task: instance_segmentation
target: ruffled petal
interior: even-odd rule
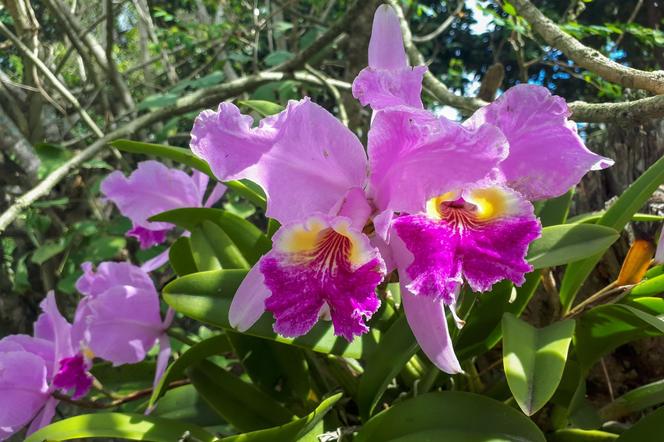
[[[59,361],[65,358],[75,355],[78,349],[77,343],[73,343],[71,337],[71,325],[61,314],[58,309],[54,292],[50,291],[40,305],[43,312],[39,319],[49,324],[52,331],[50,334],[53,338],[54,352],[53,369],[53,373],[57,372],[59,368]]]
[[[159,213],[177,208],[202,206],[202,194],[205,190],[200,188],[201,182],[180,170],[169,168],[156,161],[145,161],[138,164],[137,168],[129,177],[125,177],[121,172],[115,171],[103,180],[100,187],[102,194],[116,205],[122,214],[131,220],[134,228],[131,232],[131,236],[135,236],[140,239],[142,246],[151,246],[159,241],[163,242],[166,231],[172,228],[172,224],[161,222],[149,222],[148,218]],[[157,232],[154,237],[150,237],[146,231],[153,231]]]
[[[404,284],[401,284],[401,292],[403,308],[410,327],[418,343],[431,362],[441,370],[449,374],[463,373],[463,371],[455,354],[449,332],[445,313],[444,302],[426,297],[413,295]]]
[[[145,270],[126,262],[103,262],[99,264],[95,271],[91,262],[85,262],[80,266],[84,273],[76,282],[76,289],[81,293],[87,296],[92,297],[99,295],[116,286],[125,285],[150,291],[156,291],[152,280]]]
[[[93,378],[88,372],[91,367],[91,363],[81,354],[59,360],[60,366],[59,370],[55,375],[52,382],[53,386],[65,392],[73,389],[72,399],[77,399],[85,396],[92,386]]]
[[[370,166],[369,193],[379,210],[415,213],[422,211],[428,199],[434,196],[482,180],[507,154],[507,142],[502,134],[496,127],[489,124],[479,126],[473,130],[443,118],[438,119],[426,111],[401,106],[377,112],[369,133],[368,149]]]
[[[83,324],[86,339],[85,343],[94,354],[117,365],[128,363],[136,363],[142,361],[163,331],[162,321],[160,316],[158,295],[154,289],[148,291],[134,287],[118,285],[92,298],[86,299],[79,304],[79,310],[87,312],[83,315],[76,314],[76,322]]]
[[[47,381],[47,369],[43,359],[36,355],[23,351],[0,352],[0,427],[10,427],[18,429],[30,422],[46,402],[49,396]]]
[[[421,99],[422,83],[423,77],[427,70],[426,66],[419,66],[412,68],[408,67],[397,70],[382,70],[369,67],[362,70],[354,80],[352,86],[352,92],[354,97],[359,100],[362,106],[370,105],[373,110],[378,110],[392,106],[405,105],[417,108],[424,108]]]
[[[465,123],[469,127],[476,127],[488,123],[498,126],[509,142],[509,155],[499,166],[505,176],[508,185],[521,193],[529,200],[547,199],[561,195],[577,184],[588,171],[603,169],[612,165],[613,160],[598,155],[588,150],[577,133],[575,122],[568,120],[570,112],[563,98],[553,95],[544,87],[533,85],[518,85],[509,89],[494,102],[479,110]]]
[[[371,246],[369,240],[365,235],[351,227],[349,219],[344,217],[330,218],[322,216],[309,218],[305,223],[297,223],[283,226],[275,236],[273,250],[260,260],[260,268],[271,294],[265,302],[266,309],[272,312],[276,320],[274,330],[284,336],[294,337],[307,333],[317,321],[321,313],[328,307],[336,335],[342,336],[350,341],[356,336],[368,331],[365,321],[373,315],[381,304],[374,290],[385,276],[385,267],[376,249]]]
[[[260,270],[260,264],[256,264],[247,274],[235,294],[229,310],[229,321],[232,327],[236,328],[241,332],[248,330],[261,316],[265,311],[265,301],[270,295],[269,289],[265,286],[264,277]]]
[[[534,215],[532,205],[517,193],[505,187],[496,186],[489,188],[478,188],[461,192],[449,199],[440,197],[433,200],[426,215],[413,215],[401,216],[394,221],[394,226],[399,238],[415,258],[405,269],[409,278],[408,288],[413,294],[442,300],[447,304],[455,303],[455,290],[465,279],[474,291],[488,291],[495,282],[507,279],[520,286],[524,281],[524,274],[532,270],[525,257],[529,244],[540,235],[541,227]],[[400,271],[405,270],[400,264]]]
[[[197,119],[192,132],[191,148],[194,153],[208,162],[217,178],[223,181],[231,179],[249,179],[261,185],[268,197],[267,215],[285,224],[298,220],[317,212],[327,213],[352,187],[363,187],[366,179],[366,156],[361,144],[355,135],[326,110],[307,99],[296,102],[290,102],[286,110],[263,121],[258,128],[251,128],[251,117],[241,115],[237,107],[228,103],[221,103],[218,112],[204,111]]]

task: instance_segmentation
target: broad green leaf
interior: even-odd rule
[[[570,189],[568,192],[558,197],[547,200],[542,204],[541,209],[537,211],[537,215],[544,227],[567,223],[566,222],[567,217],[574,192],[574,189]]]
[[[58,240],[52,241],[54,240],[48,241],[36,249],[32,255],[31,260],[34,264],[41,265],[45,262],[61,253],[66,249],[68,241],[64,238],[59,238]]]
[[[369,418],[388,385],[401,370],[406,363],[416,352],[419,347],[409,327],[406,317],[402,314],[391,326],[380,341],[375,351],[367,362],[366,368],[359,382],[357,400],[361,416],[365,421]]]
[[[114,367],[111,362],[106,362],[96,363],[91,370],[92,375],[101,382],[104,387],[120,395],[126,395],[142,389],[151,387],[153,382],[156,365],[155,361],[146,360],[135,364],[126,364]]]
[[[571,218],[566,222],[570,224],[575,223],[595,223],[602,218],[605,212],[601,211],[597,212],[582,214]],[[644,213],[636,213],[632,216],[631,221],[640,222],[660,222],[664,221],[664,216],[655,215]]]
[[[182,276],[188,274],[197,272],[197,268],[192,251],[190,239],[184,236],[177,239],[170,248],[169,253],[169,262],[178,276]]]
[[[287,423],[294,418],[293,414],[269,396],[250,384],[241,380],[237,377],[208,361],[202,361],[188,369],[189,378],[203,399],[226,421],[242,432],[253,431]]]
[[[597,430],[569,429],[562,429],[554,432],[548,439],[551,442],[606,442],[615,441],[619,436],[615,434]]]
[[[192,274],[181,277],[171,282],[165,286],[162,293],[165,301],[178,312],[197,320],[229,330],[233,330],[228,321],[228,313],[233,296],[239,285],[246,274],[246,270],[217,270]],[[381,334],[376,330],[357,338],[349,343],[343,338],[334,336],[333,327],[329,322],[320,322],[306,335],[294,339],[281,337],[272,330],[272,319],[264,314],[261,319],[245,333],[249,335],[286,343],[324,353],[331,353],[346,357],[359,358],[372,351]]]
[[[660,380],[632,390],[603,407],[600,411],[600,415],[605,421],[612,420],[618,420],[633,413],[664,403],[664,380]]]
[[[165,391],[165,387],[172,381],[182,377],[185,372],[186,368],[203,360],[210,356],[229,352],[232,350],[226,335],[217,335],[202,341],[194,345],[183,353],[172,363],[167,368],[152,394],[148,406],[152,408]]]
[[[279,104],[268,101],[262,100],[243,100],[238,102],[238,104],[246,106],[264,116],[268,116],[276,114],[284,110],[284,106]]]
[[[647,296],[659,294],[664,292],[664,275],[660,275],[652,278],[646,279],[631,289],[630,294],[632,296]]]
[[[181,438],[187,434],[191,437],[202,442],[214,442],[219,440],[213,435],[201,428],[191,424],[179,421],[135,414],[121,413],[99,413],[97,414],[86,414],[62,420],[51,424],[39,430],[28,437],[25,442],[41,442],[45,440],[58,441],[86,438],[118,438],[132,440],[159,442],[172,442]]]
[[[342,396],[341,392],[334,395],[323,400],[312,412],[305,416],[282,426],[223,438],[221,442],[271,442],[275,441],[284,442],[294,442],[298,441],[316,427]]]
[[[584,372],[591,368],[594,363],[605,354],[622,344],[639,339],[652,336],[661,336],[664,332],[664,299],[643,297],[635,299],[627,304],[611,304],[598,306],[583,314],[577,321],[574,341],[577,356]]]
[[[664,407],[659,408],[637,422],[629,429],[622,434],[620,436],[617,440],[619,442],[660,442],[664,433]]]
[[[514,441],[545,442],[545,437],[539,429],[532,421],[517,410],[502,403],[486,397],[470,393],[449,391],[426,394],[403,401],[376,415],[360,428],[354,442],[447,440],[480,441]]]
[[[530,245],[526,259],[535,269],[562,265],[588,257],[604,251],[614,242],[618,239],[619,235],[613,228],[592,224],[564,224],[542,228],[542,237],[536,240]]]
[[[214,179],[216,179],[209,166],[205,161],[197,157],[188,149],[178,147],[140,142],[123,139],[119,139],[109,143],[111,145],[122,151],[156,156],[157,157],[170,159],[190,167],[204,173]],[[264,197],[258,194],[244,183],[240,181],[229,181],[224,183],[229,188],[261,207],[265,208],[266,202]]]
[[[150,218],[151,221],[169,222],[189,231],[207,221],[217,224],[233,241],[248,262],[253,264],[266,252],[271,248],[271,241],[256,226],[236,215],[220,209],[206,208],[186,208],[177,209],[161,213]]]
[[[623,192],[620,196],[595,224],[610,227],[617,231],[621,231],[634,215],[647,201],[652,194],[664,181],[664,156],[646,170],[625,192]],[[564,313],[569,311],[579,290],[585,281],[601,258],[603,253],[599,253],[581,261],[575,262],[569,265],[566,270],[560,288],[560,297]]]
[[[217,413],[213,411],[198,393],[193,385],[189,384],[168,390],[160,399],[158,405],[150,414],[150,416],[169,419],[184,421],[203,427],[217,426],[223,423]],[[136,412],[145,410],[148,406],[147,402],[144,402],[131,412]]]
[[[200,224],[192,229],[190,238],[192,254],[198,270],[215,270],[223,268],[230,269],[248,269],[249,265],[233,241],[221,227],[209,221],[205,220]]]
[[[558,322],[544,328],[538,329],[508,313],[503,316],[502,326],[503,332],[503,364],[509,387],[517,403],[524,413],[530,416],[543,407],[552,397],[561,381],[567,358],[567,354],[573,335],[575,324],[573,320],[566,320]]]

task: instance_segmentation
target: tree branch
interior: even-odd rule
[[[434,39],[444,32],[454,21],[463,9],[465,4],[465,0],[459,0],[457,7],[455,9],[435,30],[428,34],[421,36],[412,36],[412,42],[426,42]]]
[[[648,72],[624,66],[606,57],[596,50],[586,46],[570,35],[566,33],[537,9],[529,0],[513,0],[512,2],[518,13],[528,21],[533,29],[542,37],[547,44],[562,51],[567,57],[574,61],[577,65],[595,73],[607,80],[626,87],[646,90],[656,94],[664,94],[664,71],[658,71]]]

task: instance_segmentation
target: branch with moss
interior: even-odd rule
[[[565,32],[561,28],[548,18],[528,0],[511,0],[517,11],[530,25],[534,31],[542,37],[547,44],[561,51],[578,65],[602,77],[608,81],[630,88],[645,90],[657,94],[664,94],[664,71],[657,71],[649,72],[627,67],[606,57],[598,51],[583,44],[578,40]]]

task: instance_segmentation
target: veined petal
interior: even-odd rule
[[[192,177],[180,170],[169,168],[156,161],[145,161],[138,164],[137,168],[129,177],[125,177],[121,172],[115,171],[103,180],[100,187],[103,195],[117,206],[121,213],[132,221],[133,228],[128,235],[138,237],[143,249],[164,241],[166,232],[172,228],[172,224],[161,222],[149,222],[148,218],[159,213],[177,208],[190,207],[201,207],[205,189],[200,189],[203,184],[201,174]]]
[[[612,165],[613,160],[598,155],[588,150],[577,133],[575,122],[568,120],[570,112],[563,98],[553,95],[544,87],[533,85],[518,85],[509,89],[494,102],[478,110],[465,124],[469,127],[475,127],[487,123],[495,125],[504,133],[509,143],[509,155],[499,166],[505,176],[508,185],[521,193],[529,200],[536,200],[550,198],[561,195],[577,184],[588,171],[603,169]]]
[[[485,124],[471,130],[461,125],[443,118],[438,119],[426,111],[400,106],[377,112],[369,133],[368,149],[370,166],[369,193],[379,210],[415,213],[423,211],[426,201],[436,195],[482,180],[507,154],[507,142],[501,132],[493,125]]]
[[[264,277],[260,270],[260,264],[256,264],[247,274],[237,290],[230,307],[229,312],[229,321],[232,326],[242,332],[248,330],[260,317],[265,311],[265,301],[270,295],[269,289],[265,286]]]
[[[350,219],[343,217],[330,218],[322,215],[309,218],[307,221],[283,226],[275,236],[273,250],[260,260],[260,268],[271,294],[265,301],[265,307],[275,315],[275,331],[284,336],[293,337],[307,333],[317,321],[324,307],[328,306],[335,333],[350,341],[356,336],[368,331],[365,321],[373,315],[381,303],[374,291],[385,275],[385,267],[376,249],[372,247],[367,237],[359,231],[352,228]]]
[[[474,291],[488,291],[498,280],[509,279],[517,285],[524,283],[524,274],[533,269],[525,260],[528,245],[540,235],[541,227],[534,215],[532,206],[517,193],[505,187],[495,186],[490,188],[478,188],[456,193],[450,199],[446,194],[430,200],[427,215],[408,215],[397,218],[394,222],[396,233],[414,257],[411,263],[405,270],[410,280],[408,287],[413,294],[442,300],[449,304],[455,303],[454,295],[456,287],[462,282],[462,275]]]
[[[0,352],[0,427],[11,427],[17,429],[29,423],[45,403],[49,396],[46,374],[47,370],[44,360],[38,356],[24,351]]]
[[[413,295],[402,282],[401,287],[402,302],[406,317],[413,333],[423,351],[431,361],[441,370],[449,374],[463,373],[454,351],[448,328],[443,300],[436,300],[426,297]]]
[[[360,72],[353,82],[352,87],[353,96],[361,102],[362,106],[370,105],[373,110],[379,110],[391,106],[406,105],[421,109],[423,105],[421,99],[422,83],[423,77],[427,70],[426,66],[418,66],[413,68],[408,67],[395,70],[384,70],[367,67]]]
[[[317,212],[326,213],[353,187],[363,187],[366,179],[366,156],[361,144],[355,135],[326,110],[307,99],[297,102],[291,101],[285,111],[263,120],[258,128],[251,128],[251,117],[241,115],[236,107],[228,103],[222,103],[218,112],[205,111],[197,119],[193,129],[191,147],[194,153],[208,162],[218,179],[223,180],[247,178],[261,185],[268,197],[267,215],[278,220],[283,225]]]

